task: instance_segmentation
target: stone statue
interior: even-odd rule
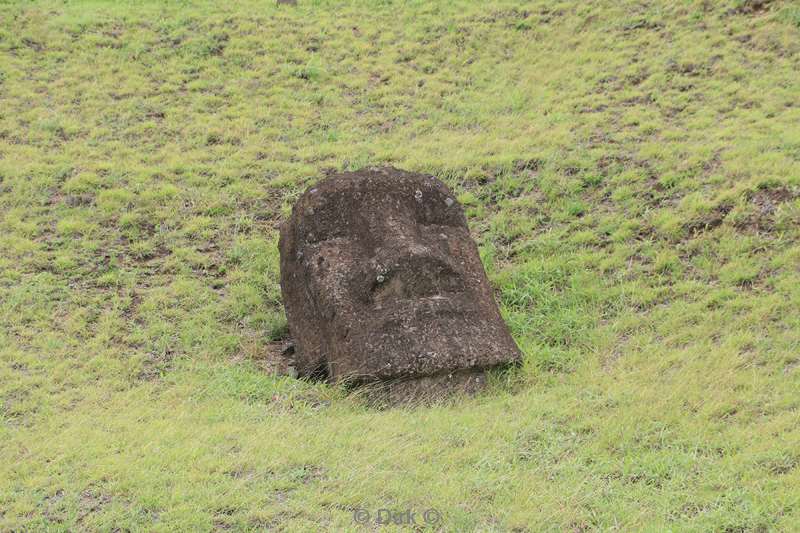
[[[315,376],[355,385],[373,382],[392,383],[392,394],[400,397],[439,390],[477,390],[485,381],[485,370],[502,365],[519,362],[522,356],[500,315],[474,243],[470,236],[463,209],[446,186],[435,177],[384,167],[339,174],[325,178],[305,192],[294,205],[291,216],[281,227],[280,240],[281,289],[291,335],[295,343],[294,364],[300,376]]]

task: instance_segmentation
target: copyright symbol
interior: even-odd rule
[[[370,519],[370,513],[366,509],[356,508],[353,512],[353,519],[355,523],[362,524],[367,524]]]
[[[437,510],[432,508],[424,511],[423,514],[423,518],[427,524],[431,524],[432,525],[438,523],[441,519],[441,513]]]

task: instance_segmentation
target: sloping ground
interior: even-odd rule
[[[436,509],[443,531],[635,529],[739,531],[794,528],[800,516],[800,5],[781,1],[679,2],[649,7],[640,2],[435,3],[361,2],[346,5],[302,0],[296,9],[266,1],[239,5],[67,2],[0,4],[0,529],[221,529],[352,530],[354,509],[394,511]],[[326,171],[386,163],[439,176],[458,192],[511,330],[526,354],[524,369],[498,379],[483,396],[433,408],[375,410],[337,388],[271,376],[264,360],[286,334],[278,286],[276,226],[298,194]]]

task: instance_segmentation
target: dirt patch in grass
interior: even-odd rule
[[[762,13],[768,10],[773,3],[773,0],[740,0],[739,5],[729,10],[726,14],[733,15],[753,15]]]
[[[154,381],[160,379],[164,373],[169,371],[172,367],[175,357],[175,353],[170,348],[161,353],[149,352],[141,364],[140,371],[136,374],[137,381]]]
[[[781,203],[789,201],[797,197],[789,189],[784,187],[785,188],[769,189],[764,189],[760,190],[753,195],[751,200],[760,210],[762,214],[767,215],[772,214]]]
[[[296,376],[297,373],[293,365],[292,356],[294,352],[294,344],[287,338],[270,342],[253,352],[250,357],[254,363],[265,371],[266,373],[279,376]]]
[[[112,499],[110,495],[100,492],[96,492],[90,489],[87,489],[81,493],[79,500],[78,523],[82,523],[89,515],[99,512],[105,507],[111,503]]]
[[[695,236],[700,233],[710,231],[716,228],[722,224],[728,214],[734,207],[730,204],[721,204],[711,210],[707,213],[690,221],[685,226],[690,235]]]
[[[736,220],[735,227],[740,230],[767,233],[775,230],[775,216],[781,205],[798,197],[798,195],[785,187],[770,189],[760,189],[749,196],[748,201],[748,211],[747,215]]]

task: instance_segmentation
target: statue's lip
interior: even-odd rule
[[[376,331],[384,331],[388,328],[394,331],[404,331],[412,334],[416,331],[431,329],[435,323],[449,331],[461,322],[472,322],[474,317],[473,296],[467,293],[457,293],[416,298],[397,299],[385,302],[380,306],[375,307],[367,321]]]
[[[378,312],[391,313],[402,310],[407,311],[409,307],[416,309],[424,314],[432,313],[453,313],[455,310],[460,312],[464,310],[463,304],[468,300],[465,292],[449,292],[428,296],[423,296],[411,298],[391,298],[384,300],[380,303],[375,305],[374,310]]]

